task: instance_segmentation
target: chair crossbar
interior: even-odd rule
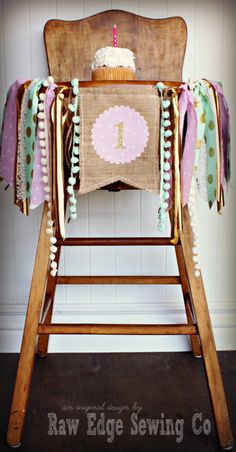
[[[93,284],[91,285],[100,284],[118,284],[116,285],[123,284],[131,284],[129,285],[136,284],[144,284],[148,285],[152,284],[175,285],[180,284],[180,276],[134,276],[136,275],[128,276],[69,276],[59,275],[56,279],[56,284],[65,285],[72,284],[70,285],[81,284],[81,285],[88,284]]]
[[[58,238],[57,242],[58,246],[175,246],[172,242],[173,239],[170,237],[113,237],[95,237],[91,238],[85,237],[72,237],[64,239]]]
[[[58,323],[44,324],[40,323],[38,327],[38,334],[89,334],[104,335],[108,334],[113,335],[197,335],[197,326],[193,324],[192,325],[186,324],[96,324],[98,323],[90,324],[66,324]]]

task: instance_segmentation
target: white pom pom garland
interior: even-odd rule
[[[48,158],[49,154],[49,149],[48,134],[47,125],[46,108],[45,101],[46,97],[45,93],[39,93],[38,115],[39,139],[39,143],[41,151],[41,165],[42,177],[41,179],[44,184],[45,199],[48,203],[48,207],[47,218],[48,216],[46,232],[50,237],[50,254],[49,256],[51,269],[50,274],[51,276],[55,277],[57,273],[57,264],[56,257],[57,247],[55,246],[57,241],[56,237],[53,236],[53,228],[54,222],[52,218],[52,212],[50,178],[50,171]],[[47,90],[54,81],[53,77],[49,76],[47,80],[44,80],[43,85]]]
[[[165,85],[160,81],[156,86],[160,93],[161,97],[161,117],[160,140],[160,206],[158,212],[158,227],[159,231],[163,231],[165,227],[164,226],[164,221],[167,211],[169,207],[170,193],[171,184],[169,182],[171,179],[171,161],[170,163],[171,154],[170,150],[171,146],[171,142],[167,139],[172,136],[172,132],[169,128],[171,125],[169,108],[170,106],[170,99],[163,99],[163,90],[165,89]]]
[[[76,201],[75,196],[74,186],[76,182],[76,178],[75,175],[79,173],[80,170],[78,157],[75,156],[79,154],[79,137],[80,129],[79,125],[80,121],[80,117],[78,116],[79,98],[79,84],[78,79],[73,79],[71,82],[73,93],[75,97],[74,99],[74,103],[69,104],[68,108],[73,114],[72,123],[73,121],[73,141],[72,145],[71,166],[71,173],[68,179],[67,192],[70,195],[69,200],[69,215],[71,219],[76,219],[77,217]]]
[[[194,263],[195,271],[194,273],[195,277],[199,277],[201,273],[200,274],[199,252],[198,237],[198,233],[199,229],[197,220],[198,216],[197,215],[196,194],[196,189],[195,178],[194,176],[192,177],[190,193],[188,204],[189,211],[190,217],[190,221],[192,229],[193,235],[192,259]]]

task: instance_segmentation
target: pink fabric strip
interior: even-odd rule
[[[181,181],[182,201],[182,205],[185,206],[188,202],[192,178],[194,170],[195,153],[197,136],[197,118],[194,106],[194,98],[192,90],[188,90],[188,85],[180,85],[183,91],[180,97],[179,103],[180,125],[180,134],[182,145],[183,143],[183,131],[185,115],[187,114],[187,126],[184,145],[182,158],[181,165]]]
[[[224,95],[222,87],[216,82],[210,80],[210,82],[215,89],[218,95],[219,104],[220,108],[220,119],[221,141],[221,162],[224,162],[221,166],[221,182],[224,186],[224,176],[227,182],[230,180],[230,160],[229,162],[230,156],[229,144],[230,132],[230,119],[228,106]]]
[[[7,99],[4,112],[4,116],[2,134],[1,146],[0,167],[0,174],[3,179],[13,187],[14,187],[15,183],[15,166],[17,143],[17,109],[16,98],[19,86],[28,80],[26,79],[17,79],[11,86],[8,91]]]
[[[30,208],[33,209],[37,207],[44,202],[45,197],[44,184],[41,179],[42,178],[41,163],[41,149],[39,143],[39,139],[38,134],[40,130],[38,127],[37,132],[35,155],[34,170],[32,184],[32,188]],[[48,143],[50,143],[50,111],[51,105],[55,97],[54,89],[58,85],[51,84],[47,90],[45,94],[45,108],[47,121],[48,137]],[[48,158],[51,156],[47,156]]]

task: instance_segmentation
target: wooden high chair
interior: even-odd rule
[[[116,334],[153,335],[158,334],[189,335],[194,356],[203,358],[220,446],[224,449],[231,449],[233,441],[225,395],[206,298],[202,277],[196,278],[194,274],[194,264],[192,258],[192,233],[188,209],[183,208],[183,229],[177,244],[173,245],[170,237],[114,238],[68,238],[63,241],[59,239],[56,259],[59,263],[61,246],[121,246],[130,245],[174,246],[179,270],[179,276],[58,276],[54,278],[49,275],[49,241],[46,233],[47,215],[47,208],[44,206],[27,312],[10,416],[7,437],[8,444],[13,447],[20,446],[36,349],[40,357],[47,354],[49,334]],[[45,26],[44,34],[50,74],[58,81],[68,81],[77,76],[80,80],[91,80],[91,62],[97,49],[110,44],[108,41],[114,22],[121,31],[119,46],[132,49],[136,56],[137,80],[181,81],[187,34],[186,25],[183,19],[179,17],[158,20],[145,18],[123,11],[110,10],[79,21],[50,20]],[[153,325],[121,324],[57,324],[51,323],[56,284],[181,284],[186,313],[187,323],[174,325],[166,324]],[[132,189],[123,184],[117,183],[105,188],[114,189]]]

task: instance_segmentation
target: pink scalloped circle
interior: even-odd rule
[[[92,127],[91,136],[92,134],[92,143],[95,151],[99,157],[108,162],[118,164],[124,164],[133,161],[143,153],[148,142],[149,134],[147,122],[139,112],[128,106],[115,106],[105,110],[97,117]]]

